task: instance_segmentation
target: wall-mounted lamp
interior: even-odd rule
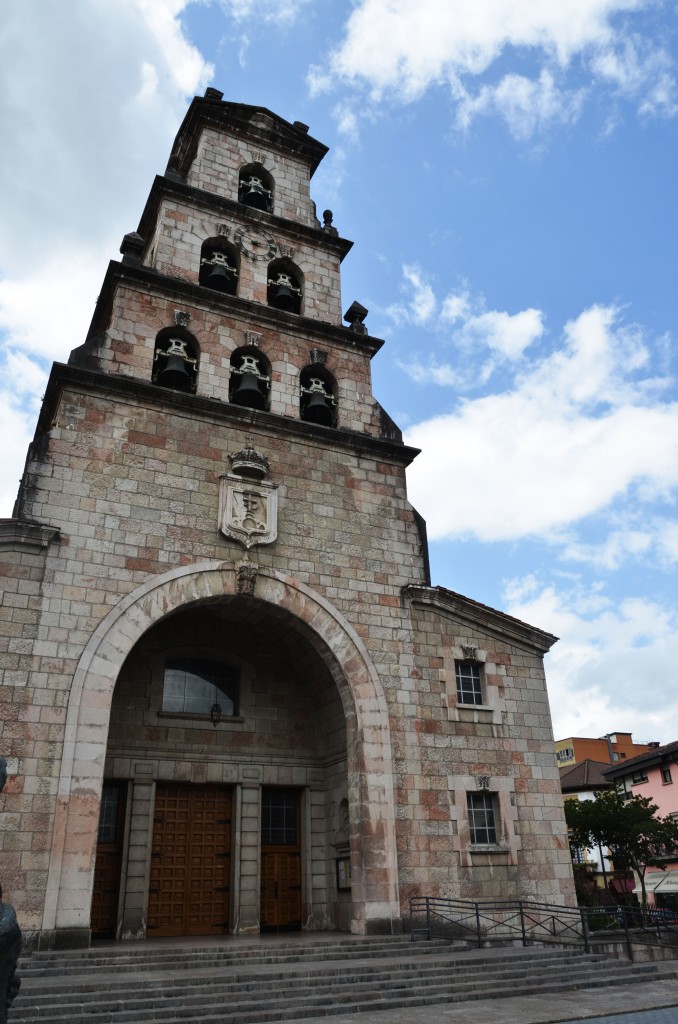
[[[218,725],[221,720],[222,716],[222,709],[220,703],[214,703],[210,710],[210,718],[214,727]]]

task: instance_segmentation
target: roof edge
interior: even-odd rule
[[[477,602],[470,598],[442,587],[427,587],[411,584],[403,587],[403,595],[413,603],[425,605],[469,619],[480,620],[488,631],[507,636],[516,644],[526,646],[543,654],[548,652],[558,638],[551,634],[511,616],[506,613]]]

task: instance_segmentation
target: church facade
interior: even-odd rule
[[[139,224],[108,268],[86,341],[52,370],[12,519],[0,521],[1,746],[10,774],[2,804],[2,883],[30,943],[43,947],[87,945],[92,935],[128,939],[303,929],[392,932],[402,929],[410,896],[505,897],[575,902],[542,659],[555,637],[430,582],[424,523],[407,501],[405,470],[417,454],[371,394],[370,362],[383,343],[367,333],[365,308],[355,301],[342,318],[339,266],[351,247],[325,213],[321,224],[310,196],[310,178],[326,151],[299,122],[289,123],[264,108],[229,103],[212,88],[189,106],[164,175],[156,177]]]

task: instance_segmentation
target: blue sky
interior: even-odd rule
[[[678,735],[678,522],[678,397],[676,385],[678,34],[673,4],[659,0],[403,0],[72,0],[66,5],[14,0],[0,11],[0,102],[4,157],[0,171],[0,431],[0,514],[9,515],[50,363],[82,342],[108,259],[115,258],[122,235],[135,228],[154,174],[161,173],[188,101],[211,84],[231,100],[266,106],[289,120],[302,120],[331,150],[311,183],[318,209],[332,208],[339,232],[356,243],[343,265],[343,305],[356,299],[369,308],[368,329],[387,343],[373,363],[374,394],[422,451],[409,476],[410,499],[429,522],[433,581],[527,620],[562,637],[546,661],[555,735],[598,735],[619,729],[667,743]]]

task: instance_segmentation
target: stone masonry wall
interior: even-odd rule
[[[475,621],[413,603],[412,673],[391,708],[396,781],[397,823],[401,900],[418,893],[463,898],[521,897],[557,902],[574,902],[570,859],[541,656],[531,648],[510,642],[486,626],[479,606]],[[484,785],[495,797],[499,828],[499,847],[495,852],[472,847],[468,826],[467,793],[481,791]],[[483,672],[483,706],[457,704],[455,660],[464,660],[464,646],[475,647]]]
[[[251,212],[243,206],[243,216],[218,216],[208,211],[197,211],[187,204],[174,199],[164,199],[161,203],[154,235],[149,241],[147,264],[164,274],[197,284],[200,268],[201,246],[207,239],[218,237],[224,226],[228,231],[227,239],[232,243],[239,228],[251,227]],[[271,260],[286,254],[303,274],[302,314],[313,319],[340,325],[342,316],[341,303],[340,262],[338,253],[324,244],[326,237],[319,230],[312,241],[305,236],[283,231],[279,225],[270,226],[263,217],[257,227],[275,240],[276,251]],[[243,253],[241,258],[237,294],[242,298],[266,304],[269,260],[253,260]]]
[[[255,140],[248,140],[208,128],[203,131],[198,150],[187,177],[187,184],[236,201],[238,197],[239,172],[242,167],[255,162],[261,162],[274,179],[274,200],[272,212],[276,216],[298,222],[310,227],[318,226],[314,205],[310,198],[310,171],[303,160],[291,154],[272,150],[262,153],[262,146]]]
[[[188,328],[200,347],[197,394],[227,402],[231,370],[230,357],[235,350],[247,345],[249,331],[259,334],[258,349],[271,363],[271,412],[299,420],[299,374],[311,361],[311,350],[317,347],[328,351],[326,366],[337,380],[338,426],[378,436],[379,420],[371,389],[370,355],[353,344],[354,337],[347,330],[345,345],[329,345],[294,321],[298,319],[288,315],[274,332],[267,323],[260,323],[225,302],[217,317],[215,313],[215,296],[207,293],[204,306],[190,306],[191,317]],[[151,380],[156,335],[162,330],[173,326],[175,309],[187,309],[169,296],[149,295],[147,291],[126,284],[118,287],[114,300],[112,323],[96,355],[106,372],[121,372],[147,381]]]

